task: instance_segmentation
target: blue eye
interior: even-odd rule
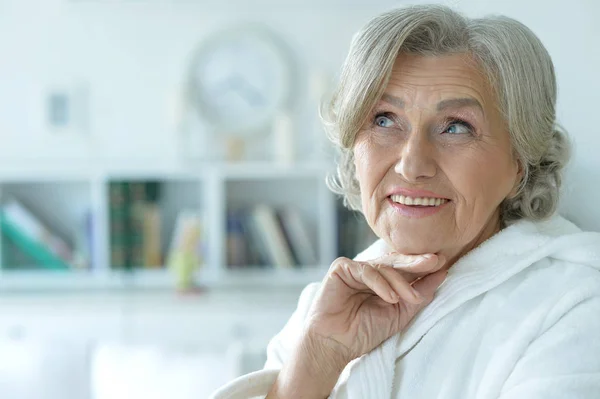
[[[375,117],[375,124],[380,127],[384,127],[385,128],[390,127],[393,125],[393,121],[388,117],[384,115],[380,114]]]
[[[467,122],[461,121],[455,121],[451,123],[450,123],[444,132],[444,133],[455,134],[471,134],[473,131],[472,127]]]

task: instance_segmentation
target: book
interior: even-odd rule
[[[251,217],[258,234],[266,245],[267,252],[269,256],[270,264],[278,268],[290,268],[294,267],[294,260],[290,248],[279,223],[274,209],[266,205],[262,204],[256,206],[252,211]]]
[[[186,252],[193,253],[198,257],[198,261],[201,261],[202,257],[202,220],[201,216],[196,210],[188,209],[182,209],[178,214],[169,247],[168,257],[171,257],[174,253],[182,251]]]
[[[77,226],[75,237],[74,254],[72,264],[75,268],[82,269],[91,269],[93,266],[94,229],[93,222],[93,214],[91,209],[87,209],[81,217]]]
[[[144,268],[159,268],[163,265],[161,246],[161,233],[162,217],[159,205],[155,203],[147,203],[142,205],[141,209],[142,217],[142,242],[143,264]]]
[[[167,267],[176,275],[176,284],[179,289],[188,289],[194,286],[194,272],[199,268],[203,261],[202,244],[202,218],[196,211],[184,209],[179,212],[174,228],[167,259]]]
[[[144,182],[136,181],[126,183],[127,197],[126,205],[127,241],[127,261],[126,266],[129,268],[138,268],[144,266],[144,225],[146,198],[146,186]]]
[[[109,187],[109,220],[110,262],[112,268],[119,269],[126,268],[129,263],[128,254],[128,212],[127,208],[128,204],[128,198],[127,183],[121,182],[110,182]]]
[[[317,254],[311,241],[309,232],[305,222],[300,215],[297,209],[290,207],[286,207],[278,212],[279,220],[297,265],[310,265],[314,266],[318,264]]]
[[[252,218],[252,209],[244,209],[241,213],[240,222],[241,220],[241,226],[243,233],[246,252],[246,265],[261,267],[267,266],[270,262],[269,255],[267,248],[267,244],[264,240]]]
[[[84,246],[86,248],[89,266],[92,269],[97,266],[96,262],[96,258],[95,237],[95,227],[96,219],[95,214],[92,210],[88,210],[84,217],[84,230],[85,242]]]
[[[112,267],[128,269],[142,267],[155,268],[162,266],[161,235],[161,223],[162,217],[158,202],[160,195],[160,183],[152,181],[132,181],[130,182],[111,182],[109,186],[110,245],[111,263]]]
[[[249,261],[249,257],[247,253],[247,244],[244,235],[244,231],[242,219],[244,218],[243,212],[238,210],[234,211],[233,210],[228,212],[227,217],[226,239],[227,253],[227,268],[238,268],[247,265]]]
[[[7,238],[10,242],[36,262],[40,266],[52,269],[69,269],[73,256],[72,251],[66,242],[36,217],[32,212],[16,199],[11,199],[2,206],[0,213],[0,227],[2,231],[2,235]]]

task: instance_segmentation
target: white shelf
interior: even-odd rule
[[[262,163],[252,163],[248,164],[234,164],[219,168],[219,167],[214,168],[215,172],[225,179],[234,180],[242,179],[246,180],[276,178],[298,178],[320,176],[325,176],[328,172],[332,170],[330,165],[324,164],[294,164],[288,165],[284,164]]]
[[[242,286],[257,287],[303,287],[312,282],[321,281],[328,271],[328,267],[318,266],[312,267],[303,267],[299,269],[281,269],[241,270],[228,270],[222,271],[220,276],[215,280],[213,285],[217,287],[238,287]]]
[[[0,275],[0,294],[28,291],[33,292],[44,292],[128,290],[175,290],[174,276],[168,271],[163,269],[155,270],[137,270],[132,272],[120,271],[100,272],[76,271],[3,271]],[[197,280],[199,286],[209,289],[219,289],[244,288],[253,289],[295,287],[301,288],[312,282],[321,281],[328,270],[326,267],[304,267],[300,269],[289,269],[225,270],[214,271],[206,268],[199,272]]]
[[[162,203],[166,227],[162,232],[168,244],[178,208],[198,208],[205,217],[206,261],[199,282],[212,287],[266,286],[270,285],[303,286],[324,276],[326,268],[304,268],[297,270],[270,269],[235,271],[226,269],[226,224],[229,207],[265,203],[275,207],[295,206],[305,216],[314,238],[319,262],[325,264],[335,257],[336,233],[335,204],[333,195],[325,186],[325,178],[334,168],[326,162],[310,162],[287,165],[265,162],[230,164],[185,161],[171,164],[138,161],[120,161],[112,162],[102,161],[95,162],[49,163],[38,162],[17,164],[4,168],[0,162],[0,192],[3,197],[22,192],[27,194],[23,199],[35,209],[42,211],[41,217],[52,222],[58,217],[66,223],[66,232],[74,232],[78,215],[86,208],[94,214],[93,245],[93,271],[24,271],[0,270],[0,290],[57,290],[147,288],[169,289],[173,287],[173,280],[165,270],[139,271],[132,275],[109,269],[110,257],[108,189],[110,182],[119,181],[154,180],[165,183]],[[36,206],[48,203],[52,208]]]
[[[54,163],[13,163],[0,165],[0,181],[3,183],[53,182],[86,181],[99,177],[99,169],[86,165],[58,165]]]
[[[91,163],[67,163],[69,164],[36,162],[0,164],[0,182],[4,183],[51,182],[56,181],[60,182],[119,179],[202,179],[208,176],[217,176],[223,179],[263,179],[287,177],[307,177],[324,175],[334,170],[332,165],[327,163],[309,163],[285,164],[262,162],[227,164],[196,162],[183,165],[155,165],[151,161],[141,162],[105,162],[95,165]]]

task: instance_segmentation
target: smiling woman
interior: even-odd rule
[[[369,117],[357,134],[352,148],[356,178],[359,184],[362,210],[375,233],[399,252],[407,254],[437,253],[444,256],[452,262],[500,230],[500,205],[507,197],[516,195],[522,174],[517,158],[511,148],[510,136],[493,96],[493,91],[469,54],[460,53],[440,56],[425,56],[413,54],[401,54],[396,60],[382,98],[374,106]],[[444,203],[429,205],[430,200],[443,199]]]
[[[334,97],[324,115],[331,139],[339,150],[338,173],[328,182],[350,208],[360,211],[380,239],[354,259],[336,258],[322,282],[309,285],[300,298],[297,309],[281,332],[270,341],[264,370],[239,378],[215,393],[216,399],[260,397],[275,398],[387,399],[422,398],[453,399],[498,399],[596,398],[600,389],[600,233],[586,233],[555,213],[561,184],[561,172],[569,156],[569,142],[555,120],[556,85],[552,61],[540,41],[525,25],[506,17],[470,19],[442,6],[413,6],[390,11],[371,20],[354,38]]]

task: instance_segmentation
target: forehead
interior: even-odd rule
[[[403,53],[397,56],[385,93],[403,100],[407,106],[414,105],[435,103],[448,98],[458,97],[465,98],[472,97],[483,105],[493,106],[491,88],[485,75],[474,60],[467,54],[455,54],[435,56],[427,56]]]

